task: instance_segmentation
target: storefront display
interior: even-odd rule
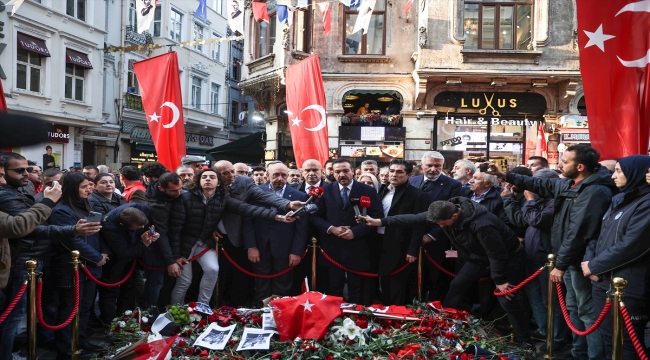
[[[406,130],[404,127],[392,127],[376,126],[364,127],[340,126],[339,133],[340,147],[338,153],[342,158],[349,158],[353,161],[353,165],[366,160],[374,160],[383,166],[388,164],[394,158],[404,159],[404,145]]]

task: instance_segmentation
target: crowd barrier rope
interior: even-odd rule
[[[74,304],[70,316],[62,324],[58,325],[50,325],[46,323],[43,317],[42,306],[42,289],[43,285],[41,280],[39,278],[38,285],[36,296],[36,308],[39,324],[44,328],[48,330],[54,331],[58,331],[63,329],[71,323],[75,317],[79,309],[80,299],[79,274],[78,270],[74,270]]]
[[[20,288],[15,297],[5,310],[0,317],[0,324],[2,324],[13,310],[17,304],[23,296],[27,288],[27,286],[28,282],[26,281]]]
[[[102,282],[102,281],[94,277],[86,267],[82,265],[81,267],[84,272],[88,277],[90,279],[97,284],[104,287],[115,287],[119,286],[123,284],[127,281],[129,280],[133,273],[137,264],[138,263],[134,260],[131,265],[129,271],[125,277],[125,278],[115,283],[110,283],[112,284]]]
[[[457,275],[449,271],[435,261],[428,253],[426,249],[423,250],[423,251],[426,257],[431,264],[443,273],[448,276],[455,278]],[[478,280],[479,282],[490,281],[492,277],[483,277],[485,278],[481,278]]]
[[[620,304],[620,311],[631,341],[638,355],[641,360],[648,360],[648,356],[645,350],[645,347],[638,337],[633,325],[632,320],[628,311],[626,307],[622,301]]]
[[[493,294],[496,296],[503,296],[511,294],[516,292],[522,288],[540,275],[547,265],[543,265],[540,269],[537,270],[527,278],[522,281],[522,282],[510,289],[501,292],[497,289],[494,290]]]
[[[367,277],[379,277],[379,274],[352,270],[346,267],[339,263],[328,255],[322,248],[319,248],[324,257],[331,263],[342,270],[354,274]],[[404,265],[390,273],[390,276],[398,274],[407,268],[413,263],[407,262]]]
[[[562,313],[569,328],[576,334],[580,336],[586,336],[590,334],[596,330],[602,323],[611,309],[613,304],[608,300],[605,304],[603,309],[594,323],[588,329],[582,330],[577,329],[575,325],[571,321],[564,297],[563,291],[560,283],[555,283],[558,298]]]
[[[249,271],[242,267],[233,260],[229,255],[226,250],[222,248],[221,250],[226,259],[236,268],[243,273],[247,275],[255,278],[266,279],[270,279],[278,277],[284,275],[293,270],[293,267],[289,267],[275,274],[257,274]],[[309,250],[306,250],[301,257],[301,262],[307,255]]]

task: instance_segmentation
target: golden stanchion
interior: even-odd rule
[[[613,297],[612,316],[613,329],[612,336],[612,360],[623,360],[623,327],[624,323],[620,309],[621,304],[624,299],[624,294],[622,290],[627,287],[628,283],[625,279],[618,277],[614,277],[611,282],[615,289],[615,292]]]
[[[312,241],[312,266],[311,287],[311,291],[317,291],[316,287],[317,275],[317,248],[318,250],[317,244],[317,240],[314,236],[311,241]]]
[[[548,269],[549,277],[547,287],[548,285],[547,306],[547,313],[546,340],[546,351],[544,355],[544,359],[554,359],[554,319],[555,315],[554,310],[555,306],[556,290],[554,282],[551,280],[550,275],[551,271],[554,269],[555,261],[555,254],[548,254]]]
[[[36,260],[29,260],[25,262],[25,267],[28,272],[28,298],[29,300],[27,305],[28,307],[27,311],[28,319],[28,354],[27,359],[32,360],[36,360],[37,356],[37,346],[36,342],[37,338],[37,324],[36,301],[37,275],[36,270],[38,263]]]
[[[418,295],[418,301],[422,303],[422,272],[423,252],[423,248],[421,247],[419,248],[418,263],[417,277]]]
[[[80,329],[80,309],[77,309],[72,325],[72,337],[71,341],[72,345],[71,358],[73,360],[78,360],[80,357],[80,353],[81,353],[79,341]],[[80,262],[79,263],[80,252],[74,249],[71,253],[71,257],[72,259],[71,264],[73,264],[73,271],[78,271]],[[75,289],[81,285],[76,281],[73,286],[72,291],[78,291]]]

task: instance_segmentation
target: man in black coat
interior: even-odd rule
[[[367,213],[374,217],[382,215],[382,206],[375,189],[371,187],[353,180],[354,174],[352,166],[348,160],[339,159],[332,162],[334,175],[336,181],[324,187],[324,195],[317,201],[318,211],[310,217],[311,222],[321,234],[320,243],[321,248],[334,260],[350,270],[368,272],[372,271],[371,247],[375,246],[376,232],[372,227],[357,223],[353,207],[350,203],[350,199],[359,198],[366,196],[370,198],[371,205]],[[368,305],[372,304],[372,278],[366,277],[348,272],[348,302]],[[329,271],[329,294],[342,297],[345,281],[345,271],[333,264],[328,263]],[[321,256],[322,261],[328,261]]]

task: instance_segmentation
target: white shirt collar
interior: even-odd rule
[[[347,187],[349,191],[351,190],[354,183],[354,180],[352,180],[350,184],[348,186],[344,186],[339,183],[338,182],[339,190],[340,191],[342,191],[343,187]]]

